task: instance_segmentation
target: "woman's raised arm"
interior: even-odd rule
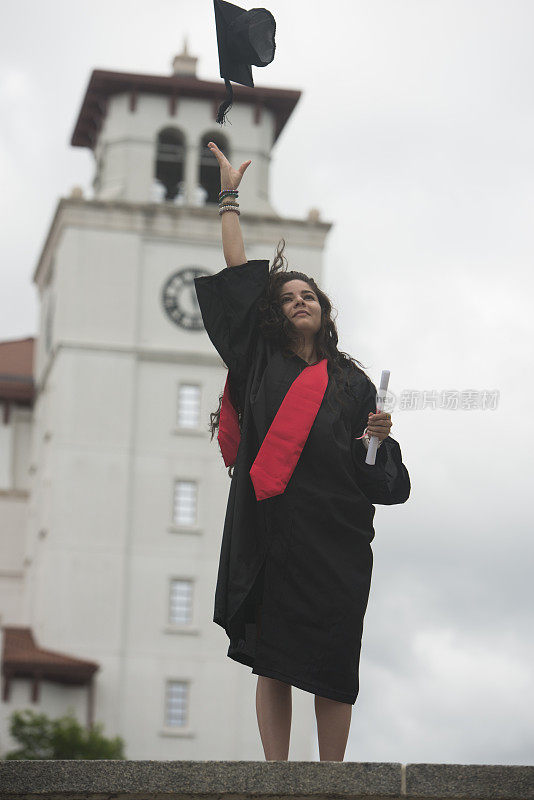
[[[222,231],[223,253],[228,267],[241,265],[247,262],[245,253],[243,239],[239,221],[239,215],[233,211],[226,211],[221,214],[222,222]],[[221,184],[221,191],[225,189],[237,189],[244,173],[251,161],[243,162],[237,171],[233,168],[226,157],[214,142],[209,142],[208,147],[216,157],[220,166]]]

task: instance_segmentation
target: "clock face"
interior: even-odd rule
[[[197,277],[212,274],[200,267],[186,267],[172,274],[163,286],[161,297],[163,307],[168,317],[177,325],[187,330],[196,331],[204,330],[204,327],[193,280]]]

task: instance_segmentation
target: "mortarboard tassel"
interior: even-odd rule
[[[226,115],[231,106],[233,102],[233,91],[232,86],[229,80],[225,78],[226,91],[226,95],[224,101],[220,105],[217,113],[216,122],[222,125],[226,120]]]

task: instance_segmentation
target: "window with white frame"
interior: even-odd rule
[[[197,520],[197,481],[176,480],[174,486],[174,495],[173,518],[175,524],[180,525],[195,525]]]
[[[192,620],[192,581],[188,579],[171,579],[170,587],[169,610],[169,621],[171,624],[182,625],[190,624]]]
[[[178,393],[178,418],[177,423],[179,427],[188,428],[198,428],[200,423],[200,385],[196,384],[180,383]]]
[[[187,681],[175,680],[168,680],[166,684],[165,703],[165,726],[171,728],[182,728],[187,726],[189,690],[189,685]]]

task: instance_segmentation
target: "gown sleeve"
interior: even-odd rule
[[[367,451],[361,439],[355,438],[361,436],[367,424],[369,411],[376,413],[376,386],[365,376],[360,377],[366,381],[359,380],[358,399],[352,423],[352,439],[351,444],[352,458],[356,473],[357,482],[363,492],[371,503],[389,505],[404,503],[409,497],[411,488],[409,474],[402,460],[402,455],[399,443],[389,435],[383,440],[377,450],[375,465],[365,464]]]
[[[194,279],[196,293],[205,329],[212,343],[231,373],[237,380],[245,379],[258,331],[258,302],[267,290],[269,277],[269,260],[249,260],[245,264],[225,268],[216,274],[198,277]]]

